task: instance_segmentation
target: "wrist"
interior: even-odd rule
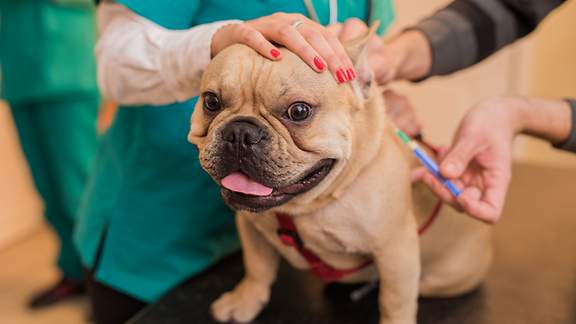
[[[571,131],[572,125],[571,111],[569,103],[563,100],[551,100],[539,98],[526,98],[513,98],[514,102],[511,106],[515,109],[516,123],[516,133],[521,133],[537,137],[548,141],[554,144],[564,142],[569,136]]]
[[[499,99],[501,102],[500,109],[504,109],[509,111],[509,118],[511,126],[511,131],[513,136],[517,135],[526,131],[530,126],[530,121],[533,117],[527,103],[525,98],[521,97],[503,97]]]
[[[395,80],[416,80],[421,79],[428,75],[432,64],[432,52],[429,43],[424,34],[417,30],[407,30],[390,41],[385,47],[390,48],[389,58],[393,55],[397,57],[395,69]]]

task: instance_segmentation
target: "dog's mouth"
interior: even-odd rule
[[[325,159],[320,161],[300,178],[299,180],[291,184],[277,188],[272,188],[251,179],[245,174],[241,172],[233,172],[225,177],[220,182],[222,189],[222,195],[227,204],[236,209],[253,211],[251,212],[257,212],[281,205],[296,196],[310,190],[320,183],[329,173],[332,169],[335,163],[335,159]]]

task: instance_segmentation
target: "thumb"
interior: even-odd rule
[[[459,178],[463,173],[470,162],[474,158],[476,146],[475,141],[468,137],[459,137],[450,150],[447,152],[445,157],[441,163],[440,168],[442,175],[448,178]]]
[[[414,184],[414,183],[422,181],[423,178],[426,173],[426,169],[423,167],[418,167],[413,170],[412,170],[410,175],[411,183]]]

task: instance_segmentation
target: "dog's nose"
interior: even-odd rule
[[[255,145],[261,142],[265,137],[265,131],[257,123],[247,120],[238,120],[230,122],[230,124],[226,126],[222,133],[222,136],[224,140],[231,144],[239,146],[248,147]]]

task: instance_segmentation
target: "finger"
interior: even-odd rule
[[[349,56],[342,43],[337,37],[327,32],[322,33],[326,39],[335,53],[339,58],[341,62],[345,64],[346,75],[349,80],[353,80],[356,78],[357,74],[352,61]]]
[[[422,127],[416,115],[413,107],[409,100],[389,89],[388,89],[383,92],[387,106],[386,104],[387,113],[392,120],[399,128],[412,137],[420,133]]]
[[[356,73],[353,68],[353,64],[340,40],[339,41],[338,35],[343,27],[341,23],[331,25],[327,27],[321,25],[315,22],[310,21],[304,25],[309,29],[313,29],[320,33],[330,46],[339,58],[342,63],[346,65],[346,68],[353,69],[347,73],[348,79],[352,79],[356,77]],[[338,34],[329,31],[330,26],[337,26],[331,28],[338,28]],[[349,73],[353,71],[353,75]]]
[[[511,176],[506,172],[498,170],[495,170],[490,172],[489,178],[486,180],[487,188],[482,198],[485,201],[489,204],[493,206],[498,215],[492,215],[497,217],[499,217],[503,209],[505,202],[508,189],[510,182]]]
[[[431,173],[427,172],[423,177],[422,180],[430,189],[439,198],[446,203],[454,205],[455,201],[449,190],[442,185]]]
[[[413,170],[412,170],[410,175],[411,183],[421,182],[426,172],[425,168],[423,167],[419,167]]]
[[[503,210],[506,193],[506,188],[500,187],[485,189],[487,190],[483,193],[479,188],[473,187],[462,193],[458,200],[463,209],[470,215],[480,220],[490,224],[496,223],[499,219]]]
[[[438,196],[443,202],[451,205],[451,207],[460,212],[465,212],[460,203],[458,199],[437,179],[433,176],[430,172],[426,171],[426,175],[424,176],[422,181],[431,189],[434,194]],[[456,187],[465,189],[464,183],[457,179],[452,180],[452,181]]]
[[[240,43],[244,44],[254,49],[260,54],[265,57],[272,60],[277,60],[281,58],[281,53],[277,47],[276,47],[270,42],[259,32],[253,28],[242,24],[238,24],[235,30],[234,35],[235,39]]]
[[[498,218],[499,213],[494,207],[481,200],[479,197],[481,196],[480,191],[477,187],[473,189],[469,189],[461,194],[458,200],[459,203],[467,214],[479,220],[489,224],[494,224]]]
[[[343,27],[343,24],[339,23],[334,23],[336,24],[332,24],[326,27],[326,30],[332,34],[337,37],[339,37]]]
[[[356,78],[357,73],[351,61],[342,44],[342,43],[346,42],[363,35],[368,31],[368,27],[366,25],[362,20],[355,18],[351,18],[346,20],[343,26],[338,38],[338,42],[335,40],[331,40],[332,43],[339,43],[332,46],[339,46],[338,52],[340,56],[345,58],[352,68],[352,70],[346,72],[351,74],[352,79]]]
[[[420,123],[412,114],[408,113],[404,113],[403,115],[398,116],[395,120],[396,125],[408,135],[412,137],[421,132],[422,128],[421,124]]]
[[[349,80],[345,64],[336,53],[325,37],[331,35],[328,33],[323,33],[312,26],[308,25],[300,25],[297,30],[305,39],[327,63],[328,68],[337,81],[341,83]],[[337,37],[331,36],[335,39]]]
[[[281,44],[298,56],[314,70],[317,72],[321,72],[325,70],[327,65],[326,62],[296,29],[293,26],[284,24],[276,28],[267,28],[263,31],[263,35],[268,39]]]
[[[450,148],[443,146],[437,149],[437,156],[438,160],[443,161],[448,153]]]
[[[459,202],[432,174],[423,167],[419,167],[411,172],[411,179],[412,183],[420,181],[424,183],[435,195],[445,203],[449,204],[456,210],[460,212],[464,212],[464,211]],[[454,184],[459,188],[464,188],[464,184],[460,181],[456,179],[457,180],[453,180]]]
[[[503,209],[510,180],[510,176],[508,172],[500,170],[493,170],[488,174],[485,185],[485,189],[483,193],[478,189],[478,193],[469,194],[469,202],[471,210],[470,213],[474,213],[474,216],[491,224],[495,223],[500,217]],[[470,196],[470,195],[477,194],[474,196]],[[475,204],[474,202],[479,202]]]
[[[341,42],[345,42],[363,35],[369,30],[365,23],[361,20],[357,18],[351,18],[346,20],[342,28],[339,38]]]
[[[402,115],[402,114],[405,109],[404,105],[406,105],[408,101],[403,101],[403,98],[395,92],[389,89],[385,89],[382,93],[384,97],[386,105],[385,106],[386,113],[393,119],[397,118]]]
[[[459,178],[475,155],[477,147],[476,143],[471,137],[463,136],[456,139],[456,142],[441,163],[440,168],[442,175],[448,178]]]

